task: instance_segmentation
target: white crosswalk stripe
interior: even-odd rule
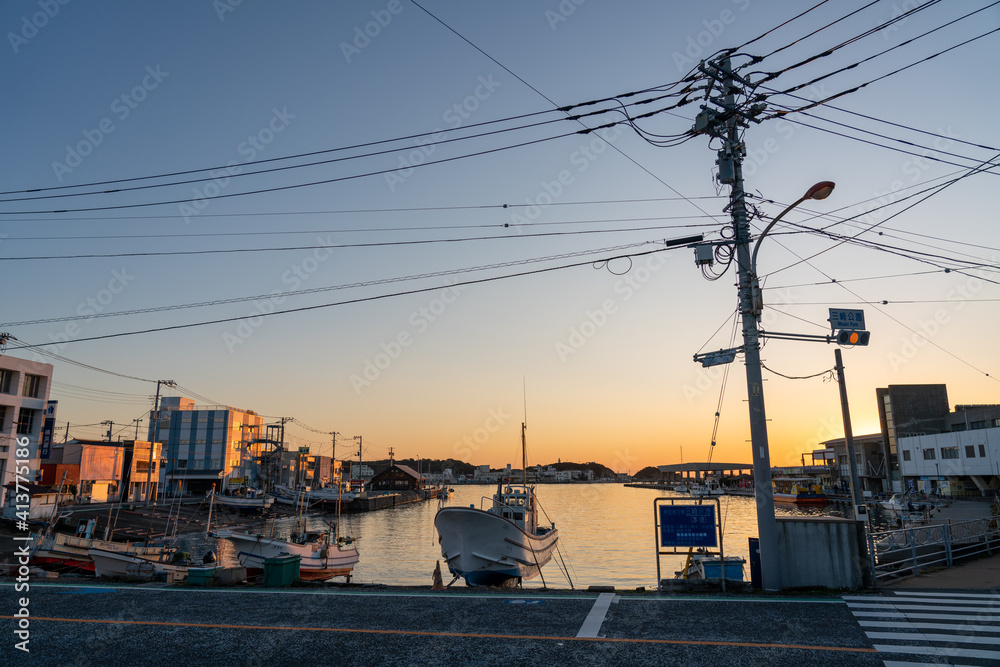
[[[961,664],[971,666],[1000,664],[1000,594],[978,593],[926,593],[907,591],[887,596],[844,596],[845,601],[862,629],[884,659],[885,667],[914,667],[927,664],[940,664],[943,657],[950,664]]]

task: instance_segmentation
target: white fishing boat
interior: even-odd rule
[[[33,564],[58,571],[79,570],[88,573],[95,572],[95,564],[89,553],[89,549],[94,548],[106,551],[122,553],[147,558],[158,558],[164,553],[171,553],[175,549],[162,545],[149,545],[145,543],[123,542],[93,539],[59,533],[46,536],[38,536],[31,559]]]
[[[259,493],[257,494],[235,495],[215,495],[215,503],[223,507],[236,510],[245,513],[252,513],[266,510],[270,508],[274,502],[274,497]]]
[[[88,551],[88,555],[95,565],[95,573],[97,577],[135,577],[144,578],[166,573],[173,573],[175,577],[186,577],[189,563],[173,561],[168,553],[162,553],[159,557],[143,556],[117,551],[113,551],[91,547]]]
[[[697,497],[711,497],[724,495],[724,491],[718,481],[712,478],[707,478],[704,483],[694,482],[690,485],[689,490],[690,495]]]
[[[340,576],[346,576],[348,583],[354,567],[359,561],[359,554],[356,548],[348,546],[342,546],[330,538],[330,531],[307,531],[294,534],[287,540],[273,537],[223,530],[214,533],[215,537],[229,540],[235,544],[240,564],[246,567],[248,576],[260,574],[263,570],[265,559],[291,555],[300,556],[300,578],[304,580],[315,580],[320,581]]]
[[[500,484],[491,502],[484,498],[486,508],[464,507],[441,507],[435,517],[435,526],[439,535],[442,556],[454,577],[463,577],[469,586],[514,585],[539,575],[541,568],[550,561],[558,544],[558,532],[554,525],[542,526],[538,523],[538,506],[533,487],[528,485],[525,472],[524,484]],[[524,456],[524,424],[522,424],[522,459]]]

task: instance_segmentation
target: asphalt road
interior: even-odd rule
[[[462,589],[440,592],[393,590],[325,591],[75,586],[33,584],[29,592],[30,654],[16,650],[17,636],[4,631],[3,664],[68,665],[264,665],[400,665],[407,664],[475,665],[614,664],[641,665],[883,665],[843,599],[746,598],[660,596],[656,594],[475,594]],[[9,629],[23,594],[8,584],[0,585],[0,615]]]

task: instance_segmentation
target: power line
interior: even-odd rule
[[[268,236],[285,235],[401,232],[439,231],[504,228],[510,227],[509,223],[401,227],[310,230],[293,230],[185,233],[179,234],[127,234],[21,237],[4,237],[2,241],[27,241],[131,239],[209,238],[216,237]],[[608,223],[690,219],[702,219],[710,216],[698,215],[686,216],[659,216],[635,218],[613,218],[589,220],[543,221],[532,221],[529,226],[536,227],[568,225],[603,224]],[[654,229],[705,228],[705,224],[687,224],[683,225],[661,225]],[[624,229],[608,231],[630,231]]]
[[[538,89],[516,74],[496,59],[424,7],[415,0],[411,0],[413,4],[433,19],[491,61],[506,71],[516,79],[554,106],[558,106],[556,103]],[[612,143],[606,142],[613,150],[677,195],[682,197],[690,203],[697,209],[706,215],[710,214],[649,170]],[[697,80],[691,78],[694,68],[681,81],[682,83]],[[576,120],[579,124],[583,125],[589,132],[600,128],[589,128],[582,121]]]
[[[764,117],[760,121],[779,118],[792,113],[800,112],[823,105],[830,101],[859,91],[872,84],[890,77],[949,52],[995,33],[1000,32],[1000,28],[996,28],[959,43],[885,74],[843,91],[834,94],[820,100],[789,111],[780,111]],[[797,86],[777,94],[799,90]]]
[[[297,246],[254,248],[239,248],[169,251],[126,252],[112,253],[85,253],[70,255],[51,255],[0,257],[0,261],[18,261],[88,259],[98,258],[180,256],[274,252],[295,251],[324,249],[329,250],[352,248],[390,247],[394,246],[423,245],[442,243],[456,243],[473,241],[506,240],[574,235],[655,231],[675,227],[670,225],[633,228],[614,229],[580,230],[561,232],[542,232],[530,234],[506,235],[441,239],[425,239],[405,241],[392,241],[338,244],[318,244],[306,246]],[[695,225],[702,228],[707,225]]]
[[[0,204],[21,201],[33,201],[85,196],[114,194],[198,183],[218,179],[210,173],[208,176],[178,181],[129,186],[108,190],[52,194],[47,194],[31,197],[19,197],[0,200]],[[226,177],[230,179],[331,164],[346,161],[395,153],[411,148],[393,148],[354,155],[298,164],[272,167],[255,171],[241,171],[233,173],[226,172]],[[509,132],[537,127],[548,124],[620,111],[617,107],[613,107],[575,116],[554,119],[534,124],[486,132],[474,135],[422,142],[421,147],[436,146]],[[664,95],[657,98],[631,103],[630,105],[646,104],[672,95]],[[670,108],[675,108],[688,102],[682,102],[659,111],[663,112]],[[81,187],[79,186],[60,186],[60,190],[64,187]]]
[[[402,296],[406,296],[439,290],[443,288],[439,285],[431,287],[421,288],[387,294],[362,297],[336,302],[258,313],[255,317],[268,317],[315,310],[367,302]],[[108,339],[191,328],[243,320],[247,316],[236,316],[183,324],[158,327],[153,327],[146,329],[76,338],[73,343]],[[453,283],[448,287],[459,287],[485,283],[573,268],[594,265],[593,260],[565,265],[538,269],[500,276],[482,278]],[[665,248],[616,256],[602,260],[606,263],[618,259],[639,257],[675,249],[674,246]],[[32,348],[37,349],[44,346],[60,344],[54,341],[30,345],[24,344],[10,349]]]
[[[87,187],[94,187],[189,175],[203,172],[224,171],[228,173],[232,165],[221,165],[141,176],[90,182],[79,184],[32,188],[0,192],[0,196],[15,194],[29,194]],[[566,113],[572,109],[604,103],[655,91],[662,92],[683,83],[678,81],[611,96],[563,106],[558,108],[521,114],[505,118],[468,124],[456,129],[467,130],[552,113],[561,112]],[[387,139],[371,141],[352,145],[256,160],[252,160],[240,163],[240,167],[265,164],[309,157],[431,137],[441,134],[441,130],[433,130],[428,132],[424,132]],[[420,143],[424,146],[448,142],[443,140]],[[589,116],[613,110],[613,108],[584,114]],[[490,132],[463,138],[472,138],[489,135],[495,132]],[[533,127],[555,121],[545,121],[524,127]],[[634,105],[649,103],[647,100],[629,104]],[[233,176],[253,174],[229,174]],[[210,179],[206,177],[195,182]],[[566,119],[558,117],[558,122]]]
[[[399,171],[399,166],[357,174],[308,182],[291,184],[233,193],[222,193],[211,196],[206,195],[199,198],[200,201],[207,201],[283,191],[342,182]],[[481,156],[543,143],[572,136],[589,134],[596,131],[613,127],[628,121],[616,121],[578,131],[526,141],[519,143],[441,159],[422,162],[410,166],[414,168],[442,164],[468,158]],[[82,207],[52,210],[18,211],[0,212],[0,215],[54,214],[69,212],[82,212],[126,209],[175,204],[191,203],[191,197],[182,199],[89,207]],[[661,109],[634,117],[637,119],[654,116],[665,111]]]
[[[212,300],[200,302],[134,309],[123,311],[107,311],[85,315],[78,315],[2,323],[3,327],[25,326],[102,318],[106,318],[201,307],[214,306],[251,301],[264,300],[276,301],[295,296],[402,282],[467,273],[555,260],[606,252],[614,252],[625,249],[647,245],[651,242],[643,242],[536,258],[511,261],[460,269],[442,270],[407,276],[370,280],[338,285],[311,288],[307,289]]]

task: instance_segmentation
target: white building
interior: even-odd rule
[[[905,482],[916,491],[952,496],[988,494],[1000,490],[1000,427],[995,427],[898,438],[900,471]]]
[[[52,381],[53,365],[21,359],[2,354],[0,358],[0,488],[16,480],[15,460],[19,458],[15,453],[18,438],[26,438],[30,455],[28,459],[28,481],[33,482],[40,478],[39,443],[45,420],[45,414]]]

